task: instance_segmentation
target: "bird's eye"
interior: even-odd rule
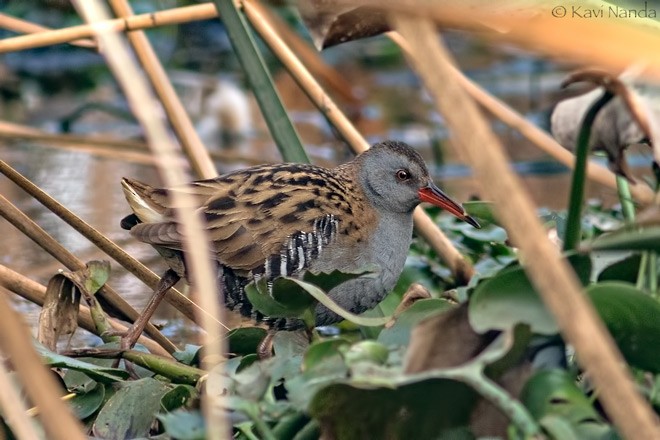
[[[396,172],[396,176],[399,181],[406,181],[410,179],[412,177],[411,176],[410,172],[404,169],[401,169]]]

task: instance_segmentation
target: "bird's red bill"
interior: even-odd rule
[[[421,201],[430,203],[443,209],[449,212],[458,218],[468,223],[476,228],[480,228],[479,223],[465,212],[464,208],[458,203],[453,200],[433,184],[428,184],[430,185],[419,190],[419,196]]]

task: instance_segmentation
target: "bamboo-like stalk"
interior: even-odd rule
[[[355,127],[323,89],[278,35],[256,4],[251,1],[244,1],[243,9],[251,24],[289,72],[301,88],[348,143],[355,153],[361,153],[370,147],[368,143]],[[417,232],[425,239],[439,256],[447,265],[458,280],[463,281],[470,279],[474,270],[471,264],[466,260],[422,209],[418,207],[414,213],[414,219]]]
[[[6,14],[0,13],[0,28],[7,29],[18,33],[27,34],[46,32],[51,30],[50,28],[43,26],[24,20],[13,17]],[[86,39],[77,40],[71,41],[70,44],[84,48],[97,49],[96,43],[93,40]]]
[[[31,403],[39,408],[39,415],[45,429],[47,438],[55,440],[83,440],[87,438],[83,433],[83,428],[66,404],[60,400],[61,390],[50,371],[42,364],[40,359],[33,347],[28,328],[16,312],[9,306],[7,295],[0,295],[0,349],[4,355],[8,356],[15,368],[16,373]]]
[[[469,159],[485,194],[495,201],[495,206],[499,207],[498,216],[526,259],[526,269],[538,289],[543,300],[552,313],[568,342],[574,346],[579,360],[596,387],[607,413],[625,438],[659,438],[658,420],[636,390],[625,363],[614,342],[593,308],[581,292],[580,285],[570,267],[547,237],[543,228],[536,216],[533,204],[522,188],[522,184],[510,168],[501,144],[488,126],[476,105],[458,83],[450,71],[451,57],[441,45],[433,22],[428,19],[401,14],[396,16],[394,22],[399,31],[410,44],[412,61],[434,98],[437,106],[456,137],[455,148]]]
[[[575,165],[575,155],[560,145],[552,136],[529,121],[523,116],[505,103],[490,94],[463,74],[456,66],[452,65],[450,69],[452,74],[473,99],[489,112],[510,127],[516,130],[536,146],[569,168],[573,169]],[[616,175],[606,168],[593,162],[589,162],[587,166],[587,175],[590,180],[613,189],[617,188],[617,183]],[[632,195],[638,203],[645,205],[652,204],[654,197],[653,191],[645,185],[634,185],[631,189]],[[396,31],[391,31],[386,34],[393,41],[407,54],[410,49],[405,41]]]
[[[37,224],[5,198],[0,195],[0,214],[18,229],[64,265],[71,271],[79,270],[85,268],[85,263],[81,261],[41,228]],[[129,305],[116,291],[106,284],[99,290],[98,295],[102,296],[106,301],[131,320],[135,320],[139,316],[138,312]],[[168,351],[172,352],[176,350],[176,346],[157,330],[151,323],[145,330],[149,335]]]
[[[169,120],[183,150],[189,160],[194,173],[199,177],[204,179],[216,177],[218,173],[209,155],[208,151],[203,144],[178,96],[157,56],[144,32],[139,30],[127,31],[127,37],[133,48],[143,68],[162,103]],[[132,9],[126,0],[110,0],[110,5],[116,14],[126,20],[134,17]]]
[[[108,20],[98,25],[105,29],[119,32],[151,28],[161,26],[170,25],[212,18],[217,16],[217,12],[211,3],[189,6],[151,13],[142,14],[131,17]],[[0,40],[0,53],[16,51],[65,43],[83,38],[95,37],[94,27],[90,25],[80,25],[62,29],[47,31],[41,33],[8,38]]]
[[[3,161],[0,161],[0,172],[6,176],[52,212],[63,220],[109,256],[116,261],[152,289],[158,284],[160,278],[153,272],[83,220],[54,199]],[[189,319],[199,324],[199,315],[206,313],[193,302],[175,289],[170,289],[165,298],[168,302]]]
[[[16,437],[22,440],[38,440],[39,436],[36,431],[31,419],[28,415],[28,408],[23,398],[19,393],[14,382],[10,376],[4,362],[0,363],[0,389],[2,389],[2,393],[0,393],[0,407],[2,410],[4,420]]]
[[[44,306],[46,287],[0,264],[0,286],[4,288],[8,292],[18,295],[27,300],[39,306]],[[89,307],[81,304],[78,316],[78,325],[82,328],[100,337],[95,326],[90,314]],[[140,336],[138,342],[146,347],[151,352],[162,356],[171,357],[169,353],[156,342],[144,336]],[[109,321],[115,331],[122,333],[129,329],[116,319],[110,318]]]
[[[150,147],[159,160],[160,170],[166,186],[173,187],[186,184],[187,178],[183,171],[177,165],[175,147],[170,140],[165,122],[153,109],[157,102],[138,66],[132,58],[128,47],[118,35],[104,26],[96,24],[94,28],[108,62],[125,93],[132,110],[144,128]],[[202,315],[202,323],[205,331],[204,341],[209,359],[219,359],[225,351],[224,333],[219,323],[222,312],[218,304],[223,300],[222,292],[216,283],[215,268],[210,259],[209,240],[199,213],[193,210],[177,209],[176,212],[184,237],[183,249],[187,256],[188,270],[197,290],[200,294],[200,305],[207,313]],[[230,429],[224,413],[213,414],[213,408],[220,406],[221,395],[211,395],[205,392],[202,396],[202,404],[209,438],[225,438],[229,436]],[[76,0],[76,4],[88,21],[96,23],[107,19],[107,14],[98,0]],[[189,196],[183,192],[173,192],[172,197],[174,206],[191,206]],[[223,377],[217,377],[222,388]]]

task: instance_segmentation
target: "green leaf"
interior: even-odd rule
[[[86,289],[89,294],[93,295],[108,281],[110,274],[110,263],[107,261],[100,261],[94,260],[87,263],[86,267],[87,271],[87,276],[85,277],[84,284]]]
[[[42,359],[48,366],[53,367],[66,368],[82,372],[92,379],[102,383],[109,383],[118,382],[128,378],[129,374],[124,370],[95,365],[91,363],[86,362],[54,353],[39,344],[35,344],[35,348],[40,355]]]
[[[637,280],[641,258],[641,254],[634,254],[607,266],[599,273],[597,278],[598,282],[613,281],[619,281],[628,282],[634,284]]]
[[[334,356],[342,357],[342,354],[339,348],[351,346],[347,340],[341,339],[330,339],[313,344],[304,354],[302,367],[303,371],[308,371],[314,369],[318,364],[322,366],[327,359]]]
[[[272,291],[273,297],[269,294],[266,281],[262,279],[257,282],[252,282],[246,286],[245,291],[248,299],[255,309],[267,316],[272,317],[300,317],[313,303],[313,298],[306,294],[305,290],[287,278],[278,278],[273,283]]]
[[[525,385],[521,393],[520,399],[530,412],[555,438],[568,439],[604,439],[613,434],[611,427],[604,422],[593,406],[591,400],[577,387],[574,376],[563,370],[541,370],[534,374]]]
[[[353,272],[344,272],[336,270],[329,273],[325,273],[323,272],[315,274],[310,272],[306,272],[303,277],[303,281],[312,284],[316,286],[325,292],[330,292],[335,287],[347,281],[361,277],[375,276],[380,270],[378,266],[368,266]]]
[[[596,250],[600,251],[607,250],[648,250],[657,251],[660,247],[660,226],[655,226],[651,227],[632,230],[626,229],[611,233],[602,235],[590,243],[582,243],[581,250],[590,251]]]
[[[309,163],[309,161],[294,127],[290,120],[278,94],[271,77],[253,38],[250,28],[241,12],[236,9],[233,0],[214,0],[220,19],[224,25],[233,47],[247,77],[270,132],[285,162]]]
[[[422,299],[415,302],[406,310],[397,317],[393,327],[383,329],[378,337],[378,342],[388,346],[403,346],[408,345],[412,330],[418,323],[427,318],[450,308],[454,306],[450,302],[444,299],[438,299],[433,298],[429,299]]]
[[[476,287],[471,297],[469,305],[469,313],[470,323],[476,332],[484,332],[490,330],[502,330],[513,327],[517,323],[528,324],[534,333],[545,334],[554,334],[558,331],[554,318],[546,309],[522,267],[514,266],[503,270],[494,276],[484,281]],[[589,256],[572,254],[568,258],[582,283],[587,284],[589,280],[591,271],[591,261]]]
[[[389,355],[389,349],[384,345],[372,340],[364,340],[351,345],[349,349],[344,351],[344,358],[347,365],[352,366],[361,362],[365,362],[379,365],[383,365],[387,362]]]
[[[319,288],[303,281],[290,278],[287,279],[297,284],[313,297],[320,303],[341,317],[358,325],[367,326],[379,326],[383,325],[389,321],[392,317],[374,318],[368,318],[356,315],[345,310],[338,305]]]
[[[658,350],[658,342],[660,338],[660,304],[656,300],[629,284],[618,282],[608,282],[592,285],[587,290],[588,294],[627,361],[634,367],[656,373],[660,373],[660,350]]]
[[[366,363],[358,363],[351,368],[350,375],[336,376],[329,375],[323,376],[304,374],[287,383],[287,388],[299,398],[311,388],[315,393],[307,409],[311,414],[332,429],[336,438],[349,439],[374,438],[437,438],[467,424],[478,392],[488,396],[489,400],[516,420],[516,424],[527,434],[538,433],[539,429],[524,408],[483,374],[483,369],[504,358],[517,345],[513,332],[505,332],[475,358],[457,368],[436,369],[414,374],[403,374],[400,370]]]
[[[176,360],[187,365],[199,364],[199,356],[201,348],[199,345],[186,344],[183,351],[175,351],[172,355]]]
[[[266,336],[267,332],[265,329],[257,327],[243,327],[234,329],[233,329],[227,333],[228,345],[229,352],[236,355],[246,355],[256,353],[258,346]]]
[[[178,410],[173,412],[165,414],[159,414],[158,418],[162,423],[166,433],[179,440],[206,440],[205,426],[205,422],[199,410],[192,411]]]
[[[103,407],[99,413],[93,426],[93,435],[110,440],[121,440],[129,438],[145,437],[149,434],[150,428],[160,408],[161,398],[171,389],[167,384],[151,378],[145,378],[134,381],[124,383]]]
[[[81,420],[85,419],[95,413],[101,406],[105,397],[105,387],[103,384],[97,383],[95,387],[89,391],[81,394],[78,394],[68,401],[77,418]]]
[[[198,392],[195,387],[188,385],[178,385],[164,394],[160,401],[160,406],[162,410],[169,412],[184,406],[192,399],[198,397]]]

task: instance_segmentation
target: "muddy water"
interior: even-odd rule
[[[119,220],[129,212],[118,183],[122,176],[131,176],[157,185],[159,179],[153,167],[80,152],[50,148],[27,142],[0,143],[0,156],[54,197],[158,273],[165,269],[150,247],[133,241],[119,226]],[[389,138],[404,140],[414,145],[433,166],[437,182],[451,195],[462,201],[479,194],[478,183],[472,177],[469,169],[443,144],[451,142],[429,100],[414,76],[402,68],[366,71],[350,66],[341,70],[364,97],[362,107],[350,110],[359,129],[371,142]],[[517,64],[526,62],[515,57],[506,63],[496,60],[471,72],[485,86],[536,121],[543,122],[563,74],[553,66],[545,65],[538,71],[532,71],[533,61],[520,68]],[[496,130],[521,175],[524,185],[539,206],[562,210],[566,204],[570,182],[568,173],[515,133],[496,123]],[[332,131],[286,74],[277,75],[278,87],[297,127],[314,160],[324,164],[345,161],[350,155],[346,147],[336,139]],[[9,267],[43,284],[63,266],[0,218],[0,263]],[[0,181],[0,192],[82,260],[103,259],[104,255],[78,234],[3,177]],[[235,155],[246,155],[261,161],[277,161],[279,156],[268,137],[264,123],[250,97],[254,120],[253,132],[259,134],[234,151]],[[150,290],[113,263],[110,284],[137,308],[141,308]],[[165,325],[164,332],[176,340],[190,342],[195,328],[165,305],[158,312],[157,320]],[[94,115],[80,122],[74,129],[86,132],[101,131],[119,136],[126,132],[136,131],[135,126],[123,131],[122,125],[110,117]],[[70,97],[43,99],[43,106],[23,122],[42,126],[52,105],[54,114],[62,114],[61,106],[72,106]],[[616,201],[614,190],[592,186],[588,196],[603,198],[608,204]],[[40,309],[22,301],[17,301],[16,305],[34,326]],[[243,166],[239,163],[217,163],[221,171]],[[431,148],[433,143],[441,145],[442,163],[438,161],[440,155]],[[72,104],[80,105],[83,98],[78,98]],[[642,162],[650,155],[641,153]],[[82,338],[86,344],[94,340]]]

